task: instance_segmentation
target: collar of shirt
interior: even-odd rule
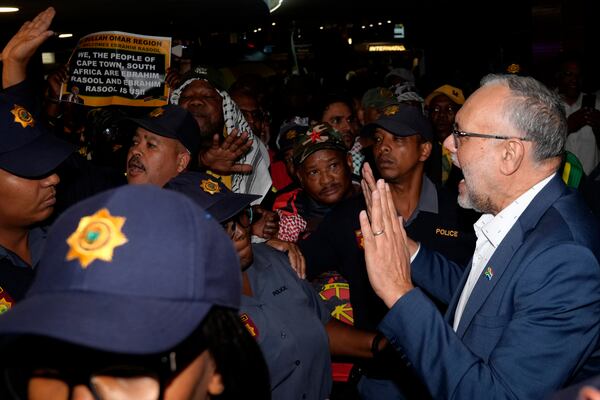
[[[28,244],[31,254],[32,266],[28,264],[17,255],[11,251],[1,246],[0,247],[0,259],[9,259],[13,265],[20,267],[28,268],[35,267],[40,260],[43,250],[47,233],[45,228],[36,227],[30,230],[28,238]]]
[[[580,109],[582,105],[583,93],[580,93],[577,99],[574,103],[570,105],[566,102],[563,99],[563,105],[564,105],[567,117],[569,116],[576,111]]]
[[[420,211],[433,213],[436,214],[438,213],[438,199],[436,187],[426,175],[423,175],[423,178],[419,201],[416,208],[408,220],[406,221],[405,226],[407,226],[415,220],[417,216]]]
[[[547,184],[554,176],[555,173],[537,183],[511,203],[499,213],[495,216],[488,214],[482,215],[474,225],[474,228],[478,242],[484,236],[493,247],[497,248],[514,224],[534,198]]]

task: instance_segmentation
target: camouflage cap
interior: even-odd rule
[[[392,106],[398,106],[399,103],[392,91],[386,88],[382,87],[376,87],[370,89],[365,92],[362,98],[361,103],[362,107],[365,108],[372,107],[381,111],[387,107]]]
[[[348,150],[344,144],[341,135],[328,124],[323,123],[314,126],[305,133],[298,135],[294,146],[293,157],[294,164],[297,166],[302,164],[310,155],[320,150],[328,149],[340,151],[346,153]]]

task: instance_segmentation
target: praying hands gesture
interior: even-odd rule
[[[39,14],[31,21],[25,22],[20,29],[10,40],[4,48],[1,54],[1,59],[3,63],[2,82],[3,88],[15,85],[26,79],[26,67],[30,59],[42,43],[55,33],[48,29],[56,13],[54,8],[50,7]]]
[[[375,292],[390,309],[398,299],[414,287],[411,280],[410,265],[411,254],[415,252],[418,245],[407,237],[402,221],[402,217],[398,217],[389,187],[382,179],[375,183],[370,167],[366,163],[363,169],[363,179],[361,183],[367,206],[367,211],[363,210],[360,214],[360,224],[364,240],[365,256],[369,280]]]

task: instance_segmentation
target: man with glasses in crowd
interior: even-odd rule
[[[458,204],[484,213],[474,226],[478,240],[473,257],[466,269],[408,238],[393,206],[393,199],[387,186],[366,173],[364,189],[369,211],[360,214],[369,279],[376,293],[390,309],[378,327],[398,351],[402,352],[425,382],[433,398],[541,399],[560,387],[599,373],[600,297],[600,235],[595,219],[578,194],[566,188],[557,172],[561,164],[567,132],[567,122],[560,98],[531,77],[491,75],[483,79],[482,86],[465,103],[456,116],[456,127],[443,144],[451,151],[455,165],[461,167],[465,178],[459,184]],[[424,294],[423,290],[450,304],[444,317]]]

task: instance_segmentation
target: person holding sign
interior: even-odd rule
[[[151,184],[162,186],[170,179],[185,170],[195,168],[201,133],[191,114],[182,108],[172,105],[154,108],[143,118],[130,120],[136,127],[136,134],[127,158],[127,183],[136,184]],[[31,100],[30,88],[26,78],[26,67],[30,59],[39,47],[51,34],[49,27],[56,12],[51,8],[40,14],[41,19],[36,19],[36,24],[26,23],[16,35],[8,42],[2,53],[3,64],[2,81],[6,94],[27,101]],[[59,210],[82,199],[125,182],[122,178],[117,179],[115,173],[110,174],[104,169],[99,169],[79,157],[70,157],[61,175],[62,180],[57,197]],[[217,154],[220,162],[235,166],[235,160],[248,150],[250,144],[240,144],[239,137],[234,135],[210,150],[211,154]]]

